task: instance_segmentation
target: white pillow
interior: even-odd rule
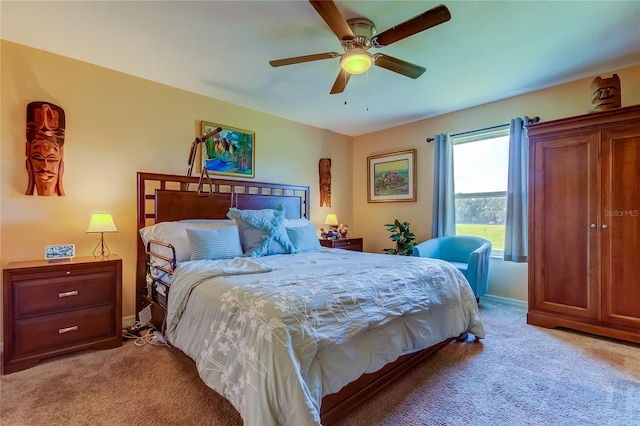
[[[190,260],[191,255],[191,251],[188,238],[186,232],[186,228],[219,228],[221,227],[235,225],[235,222],[230,220],[198,220],[194,221],[161,222],[141,229],[139,231],[146,251],[148,241],[155,240],[174,245],[176,256],[177,262]],[[152,248],[159,254],[171,258],[172,254],[169,248],[156,246]]]
[[[291,241],[295,248],[300,252],[320,250],[321,248],[315,226],[312,224],[304,226],[287,227],[286,230]]]
[[[286,228],[290,228],[308,226],[310,223],[309,219],[303,218],[293,219],[289,219],[285,218],[283,222],[283,223]]]
[[[190,223],[207,226],[210,225],[213,227],[218,227],[218,224],[231,225],[235,224],[235,220],[231,219],[184,219],[177,222],[186,223]]]
[[[190,260],[207,260],[228,259],[242,256],[243,254],[240,242],[238,226],[236,225],[210,229],[202,228],[188,228],[186,231],[190,245],[191,251],[191,255]]]

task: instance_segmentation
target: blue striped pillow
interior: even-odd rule
[[[210,229],[204,228],[188,228],[186,231],[191,250],[191,255],[190,260],[207,260],[226,259],[238,257],[243,255],[242,249],[240,243],[239,233],[237,224],[236,225]]]

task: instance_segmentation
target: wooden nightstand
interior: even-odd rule
[[[363,238],[343,238],[339,239],[320,239],[320,243],[322,247],[336,248],[354,251],[363,251]]]
[[[3,272],[3,314],[4,338],[3,375],[35,366],[41,359],[90,348],[107,349],[122,346],[122,261],[118,256],[112,255],[108,257],[77,257],[67,261],[50,262],[45,260],[18,262],[13,262],[6,265]]]

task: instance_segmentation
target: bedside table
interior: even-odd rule
[[[320,243],[322,247],[336,248],[354,251],[363,251],[363,238],[342,238],[338,239],[319,239]]]
[[[107,349],[122,346],[122,260],[116,255],[106,257],[78,257],[64,261],[50,262],[45,260],[18,262],[13,262],[6,265],[3,272],[3,316],[4,338],[3,375],[35,366],[42,359],[90,348]]]

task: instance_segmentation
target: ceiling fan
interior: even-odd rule
[[[380,53],[371,54],[368,49],[384,47],[450,20],[451,16],[447,7],[441,4],[376,35],[376,29],[373,22],[365,18],[344,19],[332,0],[308,0],[341,42],[344,53],[331,52],[300,56],[270,61],[269,64],[274,67],[340,57],[340,64],[342,68],[329,94],[335,94],[343,92],[352,74],[359,74],[368,70],[372,64],[414,79],[422,75],[427,68]]]

